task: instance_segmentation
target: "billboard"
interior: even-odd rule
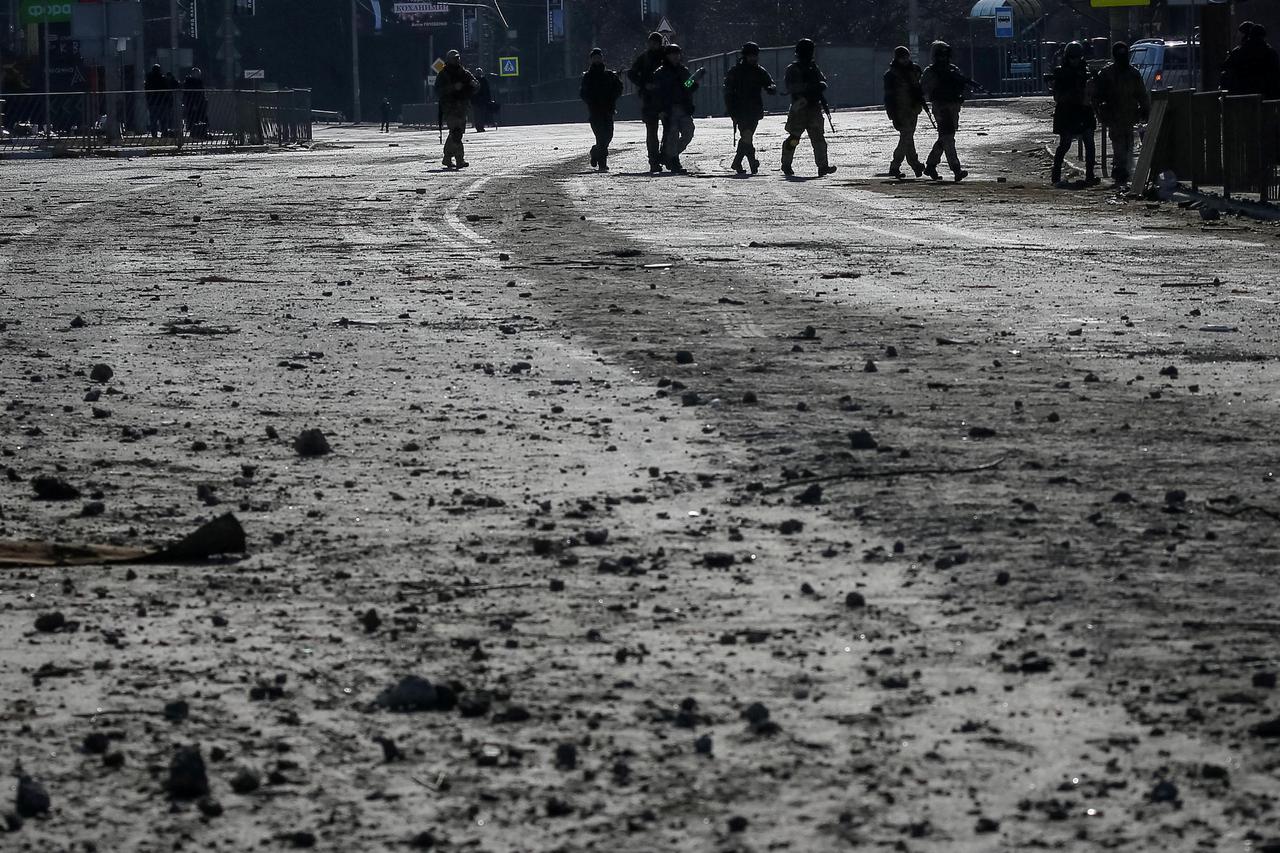
[[[448,25],[449,5],[439,2],[395,2],[392,8],[396,17],[414,27],[443,27]]]

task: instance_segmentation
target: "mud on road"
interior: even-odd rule
[[[250,532],[250,558],[216,566],[3,570],[3,750],[49,790],[53,810],[5,837],[6,848],[130,850],[283,848],[497,850],[1260,850],[1277,841],[1275,521],[1274,229],[1090,191],[1051,194],[1037,116],[998,104],[968,112],[971,181],[947,186],[878,178],[893,142],[875,113],[838,114],[835,182],[726,176],[730,128],[703,121],[684,177],[642,178],[643,154],[624,130],[611,176],[583,172],[583,128],[534,129],[513,156],[508,128],[473,142],[468,173],[434,173],[430,139],[340,131],[324,149],[298,155],[22,167],[0,218],[5,465],[13,472],[0,493],[5,538],[161,543],[230,508]],[[403,712],[382,707],[381,691],[411,673],[450,687],[450,710]],[[170,796],[175,747],[199,744],[210,784],[207,797]],[[74,502],[34,501],[33,476],[59,476],[82,492]],[[305,428],[323,429],[334,453],[301,459],[291,440]],[[47,633],[34,620],[56,610],[70,623]],[[112,365],[110,381],[89,379],[96,363]]]

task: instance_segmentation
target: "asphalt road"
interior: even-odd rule
[[[1262,850],[1279,841],[1277,717],[1275,359],[1275,227],[1090,190],[1050,191],[1043,103],[970,108],[960,142],[972,178],[959,185],[885,178],[893,136],[878,112],[837,113],[832,179],[787,181],[775,170],[781,119],[761,127],[763,174],[733,177],[728,124],[701,121],[682,176],[646,177],[640,129],[622,124],[608,176],[586,169],[587,127],[504,128],[468,139],[469,170],[444,171],[433,134],[327,128],[310,150],[256,155],[0,163],[0,363],[3,538],[125,544],[165,543],[228,509],[249,532],[249,558],[214,566],[0,569],[2,750],[50,791],[53,811],[6,836],[6,850],[233,850],[314,845],[333,850],[431,849],[456,850]],[[396,713],[377,706],[379,691],[408,673],[453,685],[467,711]],[[200,745],[216,807],[167,795],[168,765],[178,744]],[[31,477],[58,475],[83,493],[71,502],[36,501]],[[301,459],[291,441],[303,428],[323,429],[334,453]],[[55,610],[77,626],[43,633],[34,619]],[[242,769],[261,777],[258,790],[239,794],[230,782]],[[84,740],[104,732],[114,767]],[[162,712],[180,698],[191,710],[181,721]],[[107,383],[88,377],[98,362],[114,369]]]

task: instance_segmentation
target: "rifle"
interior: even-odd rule
[[[443,133],[443,107],[442,102],[438,97],[437,101],[438,109],[438,115],[437,119],[440,142],[442,145],[444,140]]]
[[[936,132],[938,127],[931,110],[927,101],[922,100],[921,102],[924,111],[928,117],[932,126]]]
[[[736,149],[737,144],[738,134],[738,124],[736,119],[732,119],[733,133],[733,142]]]
[[[824,111],[830,125],[833,136],[836,132],[830,107],[824,95],[820,98],[820,103]]]

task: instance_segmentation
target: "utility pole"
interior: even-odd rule
[[[176,78],[178,74],[178,60],[177,56],[179,41],[179,9],[178,0],[170,0],[169,20],[170,64],[169,72]]]
[[[356,0],[351,0],[352,65],[353,93],[353,121],[357,123],[361,122],[361,92],[359,46],[358,9]]]
[[[919,31],[920,27],[919,6],[919,0],[909,0],[908,5],[908,46],[916,59],[919,59],[920,41],[920,36]]]
[[[235,37],[234,0],[224,0],[224,16],[222,38],[223,75],[225,88],[232,90],[236,88],[235,75]]]

